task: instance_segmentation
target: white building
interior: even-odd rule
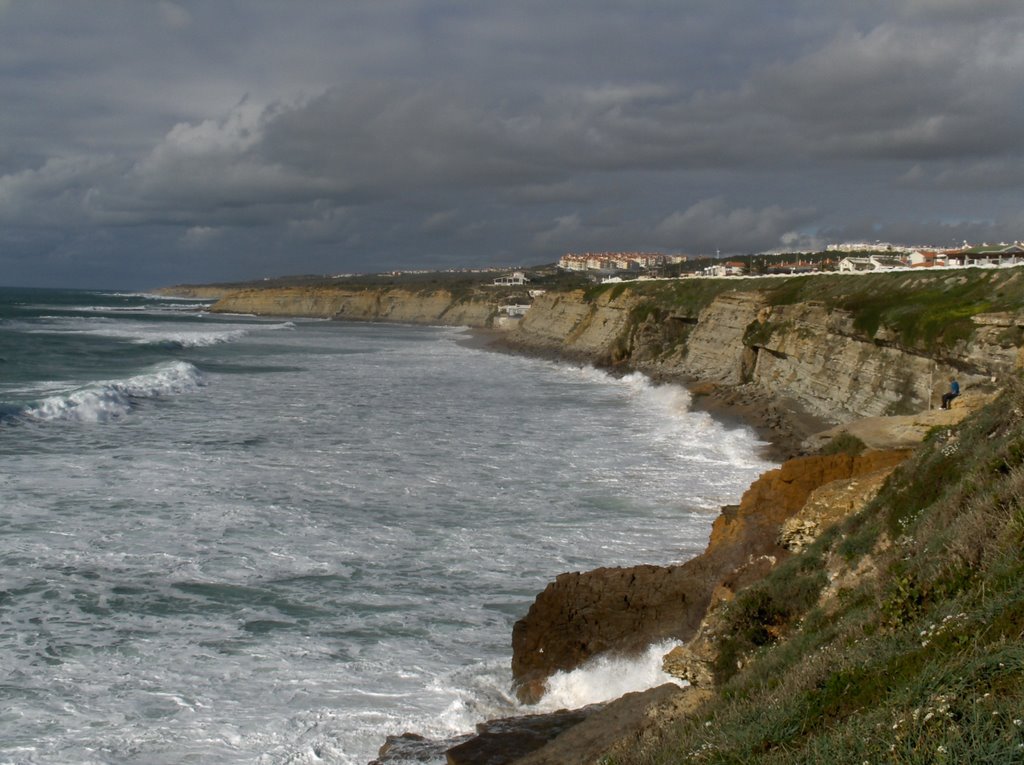
[[[497,278],[493,280],[493,286],[520,286],[525,284],[529,281],[526,277],[524,272],[516,271],[510,275]]]
[[[598,253],[567,253],[560,259],[558,264],[560,268],[570,271],[606,271],[619,270],[630,271],[648,269],[663,265],[668,262],[668,257],[660,253],[634,252],[600,252]]]
[[[840,260],[838,266],[839,272],[867,272],[891,270],[906,266],[900,258],[889,256],[873,256],[863,257],[847,257]]]
[[[704,276],[716,277],[741,276],[746,273],[746,264],[739,261],[729,261],[724,263],[720,263],[703,268],[701,272]]]
[[[873,242],[875,243],[863,242],[851,242],[826,245],[826,252],[854,253],[887,252],[902,251],[904,248],[885,242]]]

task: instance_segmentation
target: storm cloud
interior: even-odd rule
[[[502,4],[423,0],[280,3],[267,0],[172,2],[11,0],[0,4],[0,95],[0,263],[8,283],[130,287],[275,275],[552,262],[567,250],[621,248],[724,254],[819,245],[837,238],[886,237],[909,243],[1021,238],[1024,219],[1020,171],[1024,166],[1024,6],[1004,0],[899,0],[850,3],[640,2],[513,0]]]

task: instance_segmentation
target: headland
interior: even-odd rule
[[[513,632],[513,674],[519,699],[529,703],[543,694],[546,678],[603,654],[636,652],[667,638],[682,645],[665,659],[665,669],[690,685],[657,688],[560,721],[526,719],[483,727],[478,738],[450,750],[449,762],[530,763],[705,761],[913,761],[921,746],[974,758],[979,736],[1007,755],[1024,743],[1013,705],[1024,700],[1024,591],[1022,582],[1024,397],[1020,376],[1024,344],[1024,270],[1017,268],[766,279],[693,279],[537,291],[521,319],[503,321],[512,294],[483,288],[311,285],[226,290],[213,311],[506,328],[494,342],[505,350],[554,356],[687,385],[700,405],[748,421],[770,438],[783,465],[757,479],[736,506],[722,509],[704,554],[682,564],[561,573],[540,595]],[[941,394],[954,376],[965,391],[949,410],[938,409]],[[520,741],[526,728],[533,743],[525,752]]]

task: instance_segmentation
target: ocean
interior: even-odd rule
[[[719,505],[733,502],[766,467],[755,433],[691,410],[687,391],[633,375],[617,378],[591,368],[487,351],[473,345],[461,329],[211,315],[203,303],[137,294],[4,288],[0,301],[0,763],[342,763],[367,763],[388,735],[412,731],[440,738],[470,731],[478,721],[520,711],[510,693],[511,626],[557,573],[605,566],[680,562],[702,551]],[[658,651],[628,662],[601,662],[555,679],[542,708],[576,706],[663,682]]]

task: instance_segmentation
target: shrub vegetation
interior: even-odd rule
[[[656,750],[637,751],[614,761],[620,765],[663,765],[675,763],[1024,763],[1024,383],[1015,378],[997,401],[956,428],[935,431],[912,459],[898,469],[871,505],[774,570],[766,579],[740,593],[724,612],[720,655],[715,671],[721,683],[715,696],[695,716],[681,721]],[[835,592],[827,590],[828,572],[864,565],[853,586]]]

